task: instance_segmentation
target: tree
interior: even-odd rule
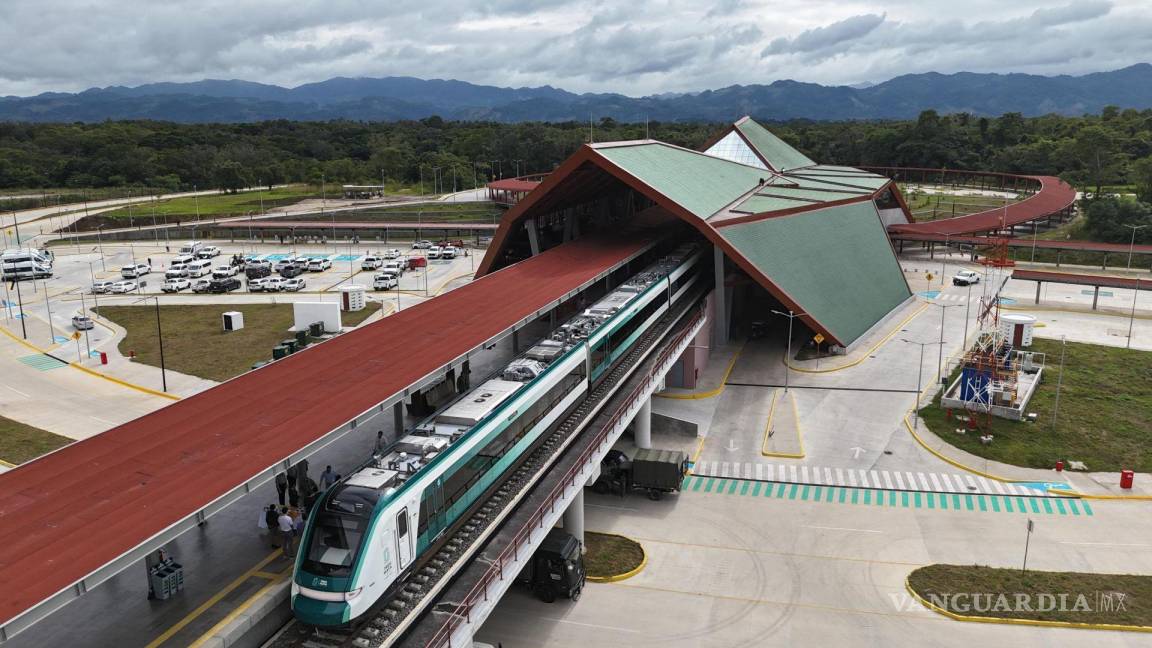
[[[1152,225],[1152,209],[1149,205],[1134,200],[1110,197],[1091,201],[1086,210],[1086,225],[1093,239],[1106,242],[1126,243],[1132,240],[1132,228],[1127,226],[1145,226],[1136,231],[1136,243],[1142,243],[1152,240],[1152,234],[1148,234]]]
[[[1136,187],[1136,191],[1138,199],[1146,203],[1152,203],[1152,156],[1135,161],[1131,166],[1131,177]]]
[[[1087,183],[1095,187],[1093,196],[1098,198],[1105,183],[1116,180],[1118,161],[1116,139],[1112,132],[1099,125],[1094,125],[1080,130],[1073,143],[1074,154],[1082,166],[1083,175]]]

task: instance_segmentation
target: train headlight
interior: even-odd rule
[[[360,587],[350,591],[345,594],[345,600],[350,601],[358,597],[361,593],[364,588]]]

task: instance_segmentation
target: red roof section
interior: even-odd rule
[[[487,187],[492,189],[522,192],[526,192],[530,191],[539,185],[541,181],[527,180],[512,178],[508,179],[497,180],[487,183]]]
[[[1023,224],[1061,211],[1074,203],[1076,199],[1076,193],[1073,188],[1058,178],[1051,176],[1020,176],[1040,183],[1040,190],[1024,200],[1009,204],[1006,209],[997,208],[964,216],[917,223],[892,225],[887,229],[893,233],[917,233],[947,235],[969,234],[996,230],[1002,227]]]
[[[5,622],[67,587],[321,437],[590,280],[645,247],[644,236],[630,240],[581,239],[493,273],[443,295],[293,355],[0,475],[0,621]]]
[[[1061,240],[1035,239],[1025,236],[1015,238],[1011,238],[1007,240],[1009,247],[1024,248],[1034,247],[1041,249],[1074,250],[1113,253],[1126,253],[1130,251],[1139,254],[1152,254],[1152,245],[1143,244],[1131,245],[1124,243],[1110,243],[1067,239]],[[945,242],[956,244],[993,245],[999,243],[1002,239],[985,236],[949,236],[945,238],[945,234],[890,232],[891,238],[895,240],[916,241]]]
[[[1095,275],[1014,269],[1012,279],[1059,283],[1145,290],[1152,290],[1152,280],[1101,275]]]
[[[465,230],[494,231],[498,226],[492,223],[441,221],[409,222],[405,221],[338,221],[334,223],[326,221],[281,221],[263,220],[261,221],[232,221],[212,224],[213,227],[221,229],[312,229],[386,229],[409,230]]]

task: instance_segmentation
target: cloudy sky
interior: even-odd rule
[[[458,79],[492,85],[531,86],[548,84],[574,91],[608,91],[642,95],[792,79],[829,84],[876,82],[904,73],[931,71],[1025,72],[1043,74],[1078,74],[1152,61],[1152,17],[1148,0],[890,0],[885,3],[843,0],[415,0],[0,0],[0,95],[79,90],[95,86],[220,78],[235,78],[292,86],[337,76],[409,76]]]

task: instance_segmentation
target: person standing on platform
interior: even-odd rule
[[[270,504],[262,513],[264,517],[264,528],[268,530],[268,535],[272,548],[277,548],[280,546],[277,542],[278,524],[278,515],[275,504]]]
[[[286,506],[281,508],[281,513],[277,521],[278,528],[282,539],[283,544],[284,556],[290,559],[294,558],[293,546],[295,531],[295,521],[289,514],[289,510]]]
[[[289,505],[294,507],[298,505],[297,477],[295,464],[288,469],[286,474],[287,484],[287,490]]]
[[[278,494],[279,505],[283,506],[286,504],[285,497],[288,486],[287,476],[282,472],[275,475],[275,483]]]
[[[335,472],[333,471],[332,466],[328,465],[322,473],[320,477],[320,486],[322,490],[326,490],[337,481]]]

